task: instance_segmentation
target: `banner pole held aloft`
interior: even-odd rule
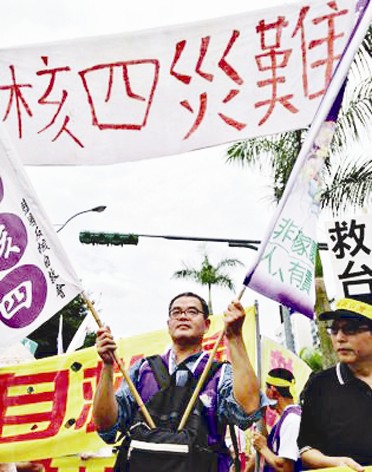
[[[154,429],[156,426],[150,414],[136,388],[131,379],[126,371],[124,364],[118,356],[116,352],[113,352],[112,355],[114,360],[118,366],[120,371],[129,387],[130,390],[144,417],[150,428]],[[97,311],[91,301],[87,298],[85,294],[81,294],[84,300],[92,314],[99,328],[103,327],[103,324],[99,316]]]

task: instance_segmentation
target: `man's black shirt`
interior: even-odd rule
[[[301,396],[302,415],[298,443],[300,451],[307,447],[314,448],[329,456],[339,456],[350,457],[362,465],[372,465],[372,389],[364,382],[356,378],[346,364],[338,364],[336,367],[311,375]]]

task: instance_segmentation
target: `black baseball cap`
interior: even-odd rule
[[[319,315],[319,320],[323,321],[332,320],[345,319],[353,319],[361,321],[365,321],[366,319],[372,322],[372,294],[364,294],[362,295],[354,295],[347,298],[340,299],[336,303],[336,309],[331,311],[324,312]]]

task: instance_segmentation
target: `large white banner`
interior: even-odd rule
[[[56,313],[81,291],[79,280],[73,270],[55,232],[48,221],[24,173],[22,164],[10,144],[8,136],[4,133],[4,129],[0,127],[0,295],[0,346],[8,346],[23,338]]]
[[[356,0],[309,0],[264,10],[192,24],[127,34],[0,50],[0,116],[14,141],[24,164],[69,165],[106,164],[175,154],[218,144],[305,127],[310,124],[345,45],[353,23]]]
[[[351,218],[336,219],[327,223],[327,238],[329,253],[331,255],[332,269],[335,278],[336,286],[336,299],[347,298],[354,295],[368,294],[372,293],[372,216],[361,214]]]

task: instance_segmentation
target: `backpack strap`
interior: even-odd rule
[[[205,381],[204,385],[206,385],[213,377],[222,366],[225,362],[217,361],[214,360],[211,366]]]
[[[168,369],[160,355],[154,355],[146,357],[146,358],[155,376],[157,382],[160,388],[163,389],[167,388],[169,386],[171,377],[169,373]],[[205,385],[209,382],[224,363],[219,361],[213,361],[204,384]],[[201,372],[195,372],[194,374],[198,377],[200,376]]]
[[[157,382],[160,388],[160,389],[164,389],[168,387],[170,383],[170,375],[168,369],[160,355],[154,355],[146,358],[155,376]]]
[[[239,450],[237,440],[236,432],[234,426],[234,425],[229,423],[228,426],[229,426],[230,436],[231,438],[235,456],[234,459],[235,472],[241,472],[241,464],[239,454]]]

